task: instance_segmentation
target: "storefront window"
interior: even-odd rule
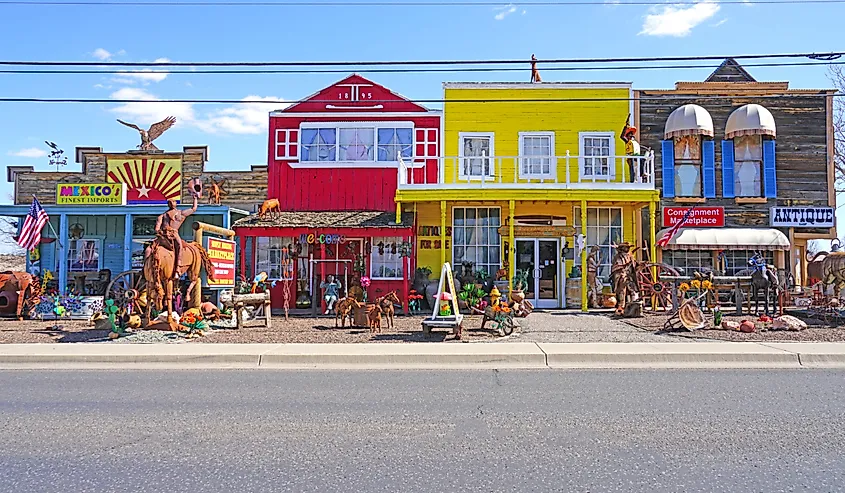
[[[399,249],[403,239],[399,237],[374,237],[372,240],[372,251],[370,255],[371,275],[371,279],[384,280],[397,280],[403,278],[402,258],[399,252]]]
[[[692,276],[694,272],[705,272],[713,270],[713,252],[709,250],[663,250],[663,263],[672,267],[679,271],[680,274],[686,276]]]
[[[100,268],[100,257],[101,239],[72,239],[68,241],[68,272],[97,272]]]
[[[617,250],[611,245],[623,242],[622,208],[593,208],[587,207],[587,249],[595,245],[600,246],[598,275],[605,283],[610,281],[610,269],[613,257]],[[574,213],[574,223],[576,231],[581,231],[581,207],[576,207]]]
[[[294,239],[289,237],[258,237],[256,243],[256,273],[267,272],[269,280],[292,280],[294,266],[292,261],[294,244]]]
[[[144,260],[144,249],[153,242],[153,238],[133,238],[131,246],[131,269],[138,269],[143,268]]]
[[[463,262],[472,262],[476,271],[482,270],[489,276],[495,275],[496,271],[501,268],[501,240],[498,230],[501,224],[501,209],[497,207],[487,208],[475,208],[455,207],[453,211],[453,265],[458,266]]]

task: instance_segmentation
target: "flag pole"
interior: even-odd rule
[[[52,225],[51,220],[50,222],[49,218],[47,223],[50,228],[50,229],[56,238],[56,240],[61,248],[64,249],[64,247],[61,242],[61,240],[58,233],[57,233]],[[37,198],[33,193],[32,195],[33,199],[37,200]]]

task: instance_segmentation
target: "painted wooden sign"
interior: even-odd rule
[[[684,227],[700,227],[704,228],[713,227],[724,227],[725,223],[725,218],[724,207],[696,207],[687,221]],[[663,207],[663,227],[669,227],[673,226],[682,220],[690,207]]]
[[[315,244],[343,244],[346,240],[343,235],[333,234],[319,234],[319,232],[308,234],[301,234],[299,240],[300,243]]]
[[[126,184],[127,204],[163,204],[172,199],[179,203],[181,198],[182,178],[182,158],[157,158],[153,156],[144,157],[140,156],[130,158],[124,157],[108,157],[106,174],[107,182],[112,183],[121,183]]]
[[[835,210],[831,207],[772,207],[770,214],[771,227],[820,228],[831,228],[835,226]]]
[[[206,240],[206,249],[210,260],[214,268],[214,280],[206,279],[206,283],[209,288],[233,288],[235,285],[235,271],[236,245],[234,241],[223,239],[208,237]]]
[[[122,184],[116,183],[89,183],[75,184],[57,184],[56,189],[56,205],[123,205],[126,200],[126,189]]]

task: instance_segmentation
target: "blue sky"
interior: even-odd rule
[[[317,61],[528,58],[534,52],[539,58],[724,55],[842,50],[844,46],[836,41],[845,4],[812,5],[724,5],[714,1],[682,6],[628,6],[597,2],[596,6],[521,6],[517,3],[499,6],[394,6],[252,7],[0,6],[0,60],[149,61],[160,59],[175,61]],[[186,145],[210,145],[210,169],[246,169],[250,164],[266,163],[266,114],[274,105],[241,106],[170,104],[0,104],[0,162],[4,165],[33,165],[38,169],[48,169],[44,139],[56,142],[71,155],[75,146],[100,146],[109,151],[124,151],[138,144],[138,135],[115,122],[115,117],[145,125],[172,114],[180,121],[155,144],[164,149],[177,150]],[[341,78],[344,74],[237,75],[171,74],[163,72],[125,77],[110,75],[0,75],[0,94],[7,97],[160,98],[299,99]],[[443,80],[529,80],[528,67],[522,72],[486,73],[363,74],[406,96],[421,99],[441,97]],[[703,80],[712,69],[564,72],[541,71],[544,80],[632,80],[637,88],[670,88],[676,80]],[[747,67],[758,80],[789,80],[797,88],[829,88],[824,67]],[[10,184],[0,183],[0,202],[9,203]]]

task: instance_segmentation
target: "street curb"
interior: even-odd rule
[[[456,344],[430,343],[388,344],[126,344],[85,343],[0,345],[0,369],[304,369],[569,369],[668,368],[701,369],[845,368],[845,343],[788,343],[702,342],[689,344],[667,343],[490,343]]]

